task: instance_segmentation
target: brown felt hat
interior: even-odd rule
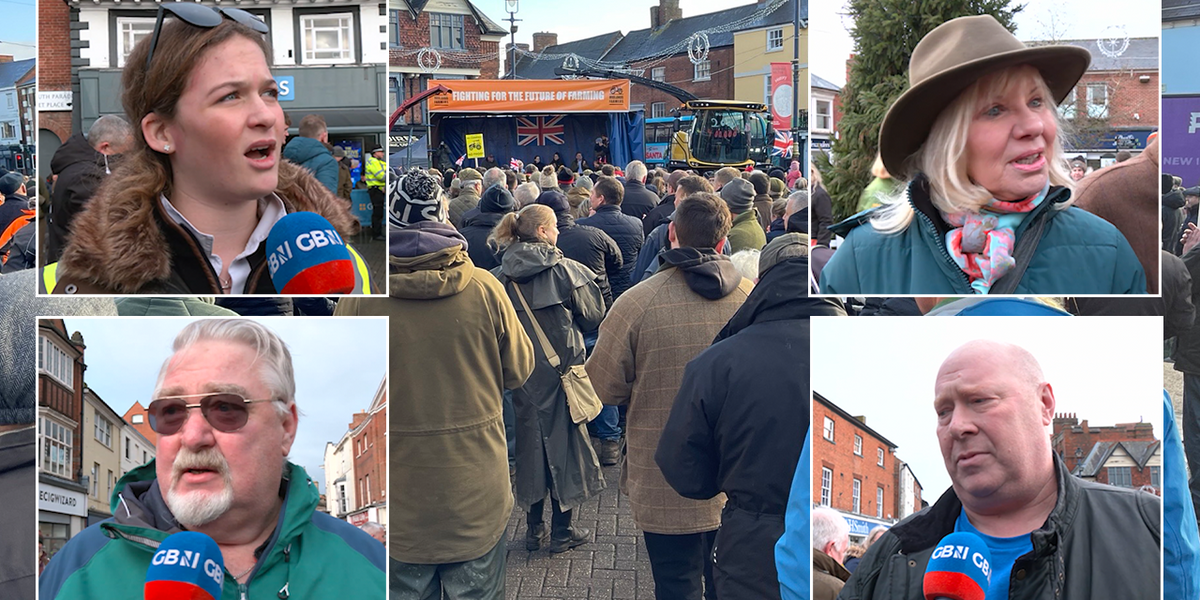
[[[880,153],[887,170],[896,177],[908,175],[907,158],[921,148],[940,113],[968,87],[985,76],[1012,66],[1028,64],[1039,70],[1057,104],[1066,98],[1086,71],[1091,59],[1090,53],[1082,47],[1063,45],[1027,47],[990,15],[955,18],[930,31],[917,45],[910,59],[909,88],[893,103],[884,119],[880,134]]]

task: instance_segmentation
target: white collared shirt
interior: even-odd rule
[[[230,294],[246,294],[244,289],[251,270],[247,257],[254,253],[267,238],[274,225],[288,213],[282,201],[275,193],[258,200],[259,221],[249,238],[243,251],[235,257],[229,266],[228,271],[231,281]],[[173,221],[189,230],[198,239],[218,277],[223,267],[222,259],[213,252],[214,236],[200,231],[185,218],[171,203],[164,194],[160,199],[167,213]]]

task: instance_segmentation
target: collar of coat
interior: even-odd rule
[[[933,547],[946,535],[954,530],[954,524],[962,509],[961,502],[951,486],[934,505],[892,528],[889,532],[899,539],[902,554],[911,554]],[[1030,533],[1035,555],[1039,555],[1057,544],[1060,533],[1067,531],[1072,525],[1078,508],[1081,485],[1080,481],[1069,473],[1061,459],[1056,454],[1053,458],[1057,483],[1057,497],[1055,506],[1042,527]]]
[[[115,293],[136,293],[149,283],[169,278],[172,267],[172,259],[167,239],[159,222],[171,222],[158,198],[159,191],[132,192],[127,189],[117,189],[111,175],[72,223],[70,240],[62,256],[60,268],[76,277],[86,280]],[[282,200],[288,212],[309,211],[322,215],[344,236],[351,236],[359,230],[358,221],[351,215],[347,206],[306,170],[286,160],[281,160],[279,170],[281,186],[274,191]]]

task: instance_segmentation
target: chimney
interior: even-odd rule
[[[533,34],[533,48],[532,52],[538,53],[551,46],[557,45],[557,34],[548,32],[539,32]]]
[[[366,418],[367,414],[364,412],[357,412],[352,417],[352,421],[350,424],[349,429],[353,430],[359,426]]]
[[[865,415],[863,415],[853,417],[864,425],[868,424],[867,423],[867,418]]]
[[[682,18],[682,14],[678,0],[660,0],[659,6],[651,7],[651,28],[653,29],[667,24],[669,21]]]

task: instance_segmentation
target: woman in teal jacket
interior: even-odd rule
[[[1145,293],[1145,274],[1125,238],[1109,222],[1071,206],[1071,180],[1064,160],[1056,104],[1067,97],[1088,67],[1090,54],[1074,45],[1027,48],[993,18],[987,15],[953,19],[932,30],[914,49],[910,65],[910,87],[890,108],[880,132],[880,155],[889,173],[910,179],[901,195],[830,229],[847,237],[821,273],[820,291],[827,294],[854,295],[1022,293],[1064,295]]]

